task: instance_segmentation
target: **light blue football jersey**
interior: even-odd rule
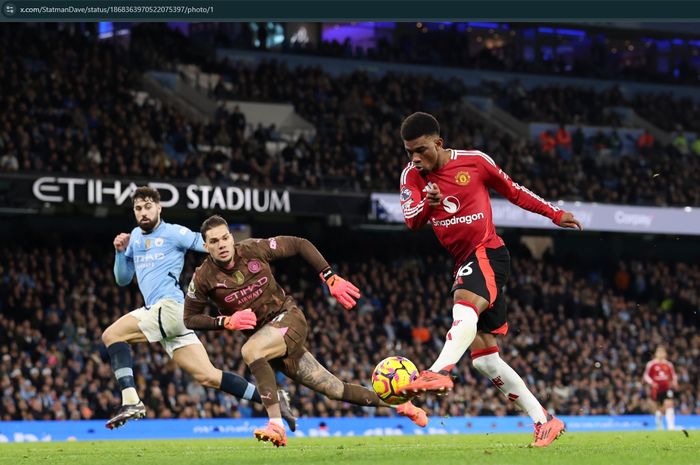
[[[184,302],[184,295],[179,283],[179,277],[183,268],[185,255],[188,250],[192,250],[205,253],[202,236],[183,226],[167,223],[161,220],[160,225],[146,235],[138,226],[132,230],[128,246],[124,252],[116,252],[114,274],[118,285],[124,286],[130,283],[135,272],[138,281],[138,285],[147,307],[162,299],[171,299],[181,303]]]

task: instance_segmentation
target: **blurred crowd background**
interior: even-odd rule
[[[512,275],[507,287],[510,332],[500,345],[502,355],[527,382],[544,405],[557,413],[570,415],[642,413],[648,410],[648,391],[642,380],[643,369],[658,345],[666,345],[679,377],[680,389],[675,398],[680,414],[700,413],[700,375],[696,361],[700,356],[697,312],[700,307],[700,267],[695,263],[629,260],[592,266],[557,260],[553,255],[534,260],[523,246],[514,247]],[[103,329],[123,314],[144,304],[135,284],[123,289],[115,286],[108,240],[99,248],[62,244],[58,247],[3,247],[0,251],[2,267],[0,286],[0,376],[2,419],[52,419],[107,418],[119,401],[119,392],[100,336]],[[323,289],[314,272],[299,259],[278,263],[278,282],[298,299],[307,316],[310,327],[308,345],[320,362],[344,381],[369,385],[374,366],[385,356],[402,354],[424,369],[429,366],[441,348],[451,323],[451,259],[442,253],[384,256],[370,246],[354,258],[334,263],[340,274],[358,285],[363,294],[355,311],[345,312]],[[174,365],[157,343],[133,345],[137,386],[153,418],[244,416],[263,414],[260,408],[217,391],[205,389]],[[460,378],[452,395],[418,401],[434,415],[514,415],[514,405],[472,368],[467,354],[457,367]],[[304,416],[380,415],[389,413],[328,400],[279,376],[279,382],[291,392],[294,407]],[[215,366],[247,376],[240,356],[241,336],[224,331],[200,334]],[[185,285],[203,255],[189,254],[182,281]]]
[[[479,149],[487,153],[517,181],[547,199],[657,206],[700,207],[700,105],[697,98],[657,88],[630,93],[627,84],[659,83],[698,90],[698,38],[672,39],[670,33],[625,39],[630,32],[478,24],[430,23],[359,47],[350,40],[325,40],[307,46],[289,39],[275,45],[275,25],[252,23],[245,25],[191,25],[188,35],[166,24],[143,24],[105,41],[93,26],[5,24],[0,31],[0,175],[55,174],[112,178],[180,180],[218,186],[284,187],[335,192],[395,192],[406,160],[398,132],[402,118],[416,110],[430,111],[439,118],[448,147]],[[700,269],[693,259],[647,258],[600,256],[585,262],[551,253],[537,258],[514,240],[512,275],[507,287],[510,332],[501,345],[502,355],[523,377],[548,410],[569,415],[643,413],[650,407],[641,373],[657,345],[666,345],[679,376],[678,413],[700,415],[700,336],[698,332]],[[135,284],[118,289],[112,274],[111,240],[103,236],[76,241],[66,235],[26,242],[16,230],[0,249],[0,420],[108,418],[119,403],[119,393],[100,334],[112,321],[143,303]],[[379,247],[370,239],[352,255],[331,253],[340,274],[357,284],[363,294],[356,310],[347,313],[334,304],[307,265],[280,265],[278,280],[304,307],[310,326],[308,345],[319,360],[343,380],[368,385],[373,367],[383,357],[400,353],[424,368],[432,364],[450,325],[451,261],[435,246],[407,254],[400,246]],[[151,418],[263,416],[261,407],[200,386],[173,364],[158,345],[134,345],[136,381]],[[467,356],[458,366],[460,380],[451,396],[419,400],[431,415],[510,415],[518,412],[488,381],[473,370]],[[173,72],[186,82],[181,65],[196,66],[201,73],[218,77],[199,91],[220,104],[208,118],[200,119],[143,91],[142,75],[154,69]],[[291,138],[274,125],[252,124],[240,106],[224,105],[226,101],[285,102],[316,129],[312,138],[301,133]],[[330,401],[280,377],[298,414],[306,416],[386,415],[390,412]],[[406,65],[405,71],[377,75],[362,69],[340,75],[323,66],[290,67],[278,54]],[[240,358],[241,338],[234,333],[201,333],[214,365],[249,377]],[[546,124],[526,138],[476,116],[467,99],[491,102],[521,124]],[[479,85],[415,71],[421,65],[485,72]],[[259,62],[217,56],[218,47],[271,54]],[[585,81],[526,85],[527,75],[575,78]],[[201,256],[190,254],[181,281],[185,286]],[[587,55],[556,53],[584,42]],[[629,112],[647,121],[647,126],[629,129]],[[528,59],[528,47],[535,47],[536,58]],[[490,72],[512,73],[495,79]],[[589,86],[586,79],[605,80]]]

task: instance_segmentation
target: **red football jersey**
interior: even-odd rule
[[[676,381],[676,374],[672,363],[666,360],[653,359],[647,363],[644,374],[644,381],[653,386],[659,391],[669,390]]]
[[[494,189],[511,202],[529,211],[543,215],[558,223],[564,212],[522,186],[516,183],[496,165],[492,158],[478,150],[451,150],[450,160],[441,168],[429,173],[424,178],[411,162],[402,172],[400,198],[405,221],[409,228],[418,229],[429,221],[439,241],[452,255],[458,265],[467,259],[478,247],[497,248],[505,244],[496,233],[492,218],[491,203],[488,188]],[[437,184],[442,195],[441,205],[437,207],[429,206],[425,197],[430,183]]]

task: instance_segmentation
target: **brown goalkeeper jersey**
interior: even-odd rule
[[[248,239],[235,244],[234,249],[233,266],[229,268],[222,267],[209,256],[196,270],[188,287],[184,307],[184,322],[188,328],[198,330],[218,329],[216,319],[204,313],[210,299],[217,307],[220,315],[230,315],[237,311],[249,308],[256,314],[257,324],[255,329],[243,332],[250,335],[285,310],[297,306],[295,299],[287,294],[277,282],[271,271],[269,263],[278,259],[299,255],[303,258],[319,273],[330,266],[313,244],[302,238],[291,236],[278,236],[267,239]]]

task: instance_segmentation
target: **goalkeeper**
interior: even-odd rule
[[[359,385],[344,383],[325,369],[305,347],[308,327],[303,313],[292,296],[286,294],[273,275],[269,263],[279,259],[299,255],[316,270],[334,298],[346,309],[352,309],[360,295],[359,290],[352,284],[334,273],[317,248],[306,239],[289,236],[280,236],[267,239],[249,239],[235,243],[226,221],[222,217],[214,215],[203,222],[201,231],[205,247],[210,255],[195,272],[189,286],[185,301],[184,320],[187,328],[199,330],[241,330],[248,338],[241,350],[242,357],[255,377],[260,395],[269,418],[267,426],[254,430],[254,436],[260,440],[272,442],[277,447],[286,445],[286,433],[281,418],[274,370],[278,369],[292,379],[334,400],[340,400],[363,406],[391,406],[385,403],[371,390]],[[397,407],[397,412],[420,426],[427,425],[427,417],[424,411],[408,402]],[[218,307],[220,315],[214,318],[204,313],[209,300]]]

